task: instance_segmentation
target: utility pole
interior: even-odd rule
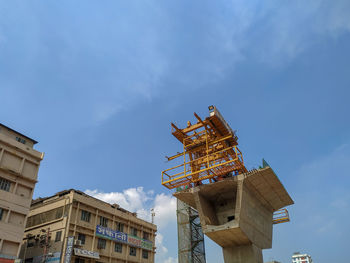
[[[48,255],[48,249],[50,246],[50,228],[47,228],[47,230],[43,229],[41,231],[47,234],[45,234],[40,237],[40,242],[43,247],[43,254],[42,263],[45,263]]]
[[[34,238],[34,236],[30,234],[27,234],[25,238],[23,239],[27,241],[24,243],[24,249],[23,262],[25,262],[26,258],[26,254],[29,240],[32,238]]]

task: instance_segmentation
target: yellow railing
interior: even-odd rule
[[[242,155],[239,149],[235,146],[229,147],[223,149],[187,162],[184,155],[184,163],[178,165],[168,169],[162,171],[162,184],[170,189],[193,182],[196,182],[212,178],[216,176],[215,172],[211,169],[222,167],[227,167],[233,170],[241,168],[243,169],[244,167]],[[186,154],[185,153],[177,155],[179,157]],[[196,170],[193,170],[193,166],[195,166]],[[225,140],[223,138],[218,141]],[[233,150],[234,154],[231,154]]]
[[[288,222],[290,221],[289,214],[287,209],[283,208],[284,209],[280,209],[274,212],[273,217],[273,224],[276,224]]]

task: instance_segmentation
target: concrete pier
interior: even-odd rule
[[[203,233],[223,248],[223,252],[225,263],[263,263],[262,249],[272,248],[272,237],[273,215],[274,211],[294,203],[284,187],[270,167],[264,168],[224,179],[214,183],[202,185],[175,193],[174,196],[197,210],[199,214]]]

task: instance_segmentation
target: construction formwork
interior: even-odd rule
[[[166,156],[168,161],[173,161],[174,166],[162,171],[162,184],[169,189],[177,189],[174,195],[179,201],[187,204],[188,208],[182,209],[190,214],[178,212],[179,262],[202,262],[193,260],[196,244],[196,231],[206,235],[223,248],[224,263],[263,263],[262,250],[272,247],[272,234],[273,224],[288,222],[289,218],[288,212],[284,207],[294,203],[286,190],[270,166],[263,159],[263,166],[258,169],[249,170],[245,167],[242,154],[238,147],[238,139],[235,133],[224,119],[215,106],[209,106],[209,116],[202,120],[195,112],[196,123],[187,122],[187,127],[179,128],[171,122],[173,136],[183,145],[183,151],[171,156]],[[192,225],[191,212],[196,210],[196,217],[200,223],[195,231],[191,229]],[[204,247],[198,251],[204,251]]]
[[[177,215],[178,237],[178,263],[206,263],[205,257],[204,236],[202,230],[198,213],[195,209],[178,199],[177,200]]]

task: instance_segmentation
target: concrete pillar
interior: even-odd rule
[[[287,205],[293,204],[293,201],[271,168],[267,167],[262,169],[228,178],[214,183],[206,184],[174,193],[174,196],[194,208],[198,211],[202,228],[204,234],[222,247],[225,263],[263,263],[262,249],[272,248],[272,234],[273,212]]]
[[[223,250],[224,262],[227,263],[243,263],[241,262],[248,263],[263,263],[263,261],[262,250],[253,244],[251,245],[240,246],[228,247],[224,247]]]

